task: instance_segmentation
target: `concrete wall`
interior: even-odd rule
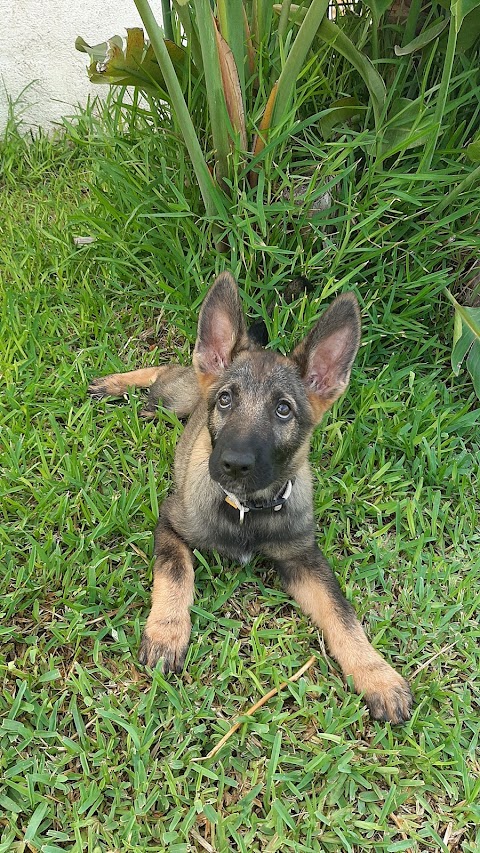
[[[84,101],[90,92],[97,96],[104,88],[90,84],[86,72],[89,57],[75,50],[74,43],[77,35],[82,35],[89,44],[96,44],[116,34],[124,36],[126,27],[142,25],[133,0],[114,0],[106,3],[95,0],[0,0],[0,133],[5,126],[8,110],[7,94],[15,101],[26,86],[32,82],[23,99],[22,117],[27,127],[40,127],[49,128],[64,115],[71,114],[75,105]],[[160,3],[154,3],[153,7],[159,15]]]

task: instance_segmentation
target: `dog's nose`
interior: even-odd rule
[[[222,453],[221,460],[221,466],[224,473],[230,477],[237,480],[246,478],[254,468],[255,460],[254,454],[247,451],[236,451],[231,449],[227,449]]]

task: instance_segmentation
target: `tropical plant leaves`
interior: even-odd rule
[[[245,124],[244,102],[243,101],[241,85],[233,52],[226,41],[221,34],[218,27],[217,21],[214,19],[214,29],[216,40],[226,107],[233,129],[239,134],[242,149],[245,151],[247,147],[247,140]]]
[[[480,13],[477,11],[480,4],[480,0],[472,0],[469,5],[462,2],[458,3],[453,0],[438,0],[440,6],[449,11],[455,19],[455,29],[457,37],[456,44],[456,48],[457,52],[467,52],[476,42],[480,36]]]
[[[326,18],[322,23],[318,31],[319,36],[348,60],[356,69],[363,79],[370,93],[377,129],[381,123],[381,118],[386,100],[386,90],[385,83],[368,57],[360,52],[353,43],[337,25]]]
[[[87,70],[91,83],[125,86],[135,86],[144,91],[168,99],[167,88],[152,47],[146,42],[142,28],[128,28],[126,45],[120,35],[115,35],[107,41],[93,46],[87,44],[81,36],[77,37],[75,44],[76,49],[89,55],[91,59],[91,63]],[[186,52],[172,41],[165,40],[166,47],[179,76],[182,68],[186,62]]]
[[[456,25],[456,32],[458,33],[464,19],[474,10],[480,6],[480,0],[451,0],[451,12],[455,19]]]
[[[324,18],[317,31],[319,37],[349,61],[362,77],[369,91],[377,129],[381,124],[381,118],[386,100],[386,90],[385,83],[368,57],[361,53],[340,27],[329,19]],[[306,11],[298,5],[291,4],[290,9],[290,18],[296,23],[300,24],[306,16]],[[280,14],[282,7],[278,4],[273,6],[274,11]]]
[[[75,43],[75,47],[78,51],[90,55],[92,61],[97,61],[102,62],[105,58],[110,44],[115,44],[122,48],[123,46],[123,40],[121,36],[115,35],[107,42],[103,42],[93,46],[87,44],[84,39],[80,36],[77,37]]]
[[[402,47],[395,45],[394,49],[396,56],[401,56],[408,55],[414,52],[422,49],[429,44],[439,36],[449,24],[449,19],[447,16],[446,18],[427,28],[419,34],[419,35],[406,45]]]
[[[305,13],[299,21],[299,30],[288,54],[278,80],[278,90],[274,108],[273,123],[279,123],[288,111],[297,80],[317,32],[319,33],[324,18],[328,10],[328,0],[312,0],[311,4],[305,9]],[[272,8],[277,14],[281,14],[281,6],[276,5]],[[292,15],[298,7],[292,5],[290,11]]]
[[[375,123],[375,134],[362,144],[376,147],[377,164],[412,147],[426,145],[421,167],[427,172],[441,130],[456,47],[468,27],[470,43],[480,29],[478,11],[480,0],[438,0],[445,10],[445,20],[438,20],[406,45],[395,49],[398,56],[407,56],[436,40],[451,21],[447,49],[435,115],[423,98],[388,100],[385,84],[374,62],[351,40],[358,30],[343,26],[342,16],[333,21],[327,18],[328,0],[310,0],[309,4],[251,2],[247,4],[240,0],[180,0],[170,5],[164,0],[164,8],[170,7],[175,24],[172,31],[179,44],[164,38],[148,0],[134,0],[151,42],[147,43],[140,28],[128,29],[126,43],[118,36],[92,47],[79,37],[75,46],[92,57],[88,71],[91,82],[134,87],[169,102],[179,122],[189,151],[195,149],[197,160],[194,170],[202,175],[202,196],[209,196],[214,182],[226,193],[237,159],[229,155],[235,149],[244,161],[249,145],[247,133],[258,132],[252,148],[256,168],[271,128],[293,122],[292,100],[299,78],[302,82],[302,96],[312,100],[321,90],[322,41],[332,48],[336,63],[340,54],[358,72],[367,88]],[[322,135],[327,139],[334,126],[357,116],[369,107],[348,96],[342,84],[340,100],[334,101],[329,111],[323,110],[320,119]],[[370,27],[392,6],[393,0],[364,0],[373,14],[364,14]],[[477,141],[466,151],[471,159],[477,160]],[[202,108],[189,114],[192,103],[197,103],[200,91]],[[318,68],[307,78],[302,69],[313,69],[318,56]],[[276,13],[279,22],[275,38],[272,20]],[[254,172],[247,173],[253,186],[256,180]],[[322,93],[330,100],[335,89]],[[219,205],[211,203],[207,209],[215,211]],[[262,64],[272,64],[266,74]],[[205,121],[205,95],[208,108]],[[359,85],[353,80],[354,92]]]
[[[455,307],[454,334],[451,358],[452,368],[455,375],[459,375],[463,363],[466,358],[466,366],[472,380],[477,395],[480,399],[480,308],[473,308],[460,305],[450,292],[446,289],[446,294]]]
[[[480,11],[472,10],[463,20],[460,30],[457,37],[457,52],[466,52],[477,43],[480,38]]]

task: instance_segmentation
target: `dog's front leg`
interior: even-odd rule
[[[140,663],[153,667],[159,660],[163,658],[163,671],[181,672],[185,659],[191,630],[190,609],[193,602],[194,584],[193,556],[191,551],[174,530],[162,511],[155,533],[155,556],[151,610],[147,620],[139,652]]]
[[[344,597],[328,563],[315,545],[300,557],[277,560],[276,565],[286,589],[323,632],[329,651],[341,666],[344,676],[351,676],[356,691],[363,694],[371,715],[376,719],[400,723],[408,719],[411,715],[412,695],[407,683],[383,658],[370,644],[356,616],[353,608]]]

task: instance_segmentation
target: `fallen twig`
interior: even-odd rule
[[[445,646],[432,656],[426,661],[421,664],[410,676],[411,680],[412,679],[417,676],[420,672],[431,664],[435,659],[444,654],[454,647],[457,643],[457,641],[454,642]]]
[[[317,658],[313,655],[297,672],[277,687],[272,689],[253,705],[242,717],[250,717],[261,707],[266,703],[289,683],[295,682],[310,668]],[[200,757],[195,759],[196,762],[206,760],[211,758],[218,753],[234,732],[238,730],[242,724],[243,720],[236,722],[206,756]]]
[[[408,837],[404,831],[402,821],[397,817],[395,813],[391,812],[390,817],[393,821],[397,827],[401,836],[404,841],[408,840]],[[406,848],[406,853],[413,853],[413,848],[410,847]]]

